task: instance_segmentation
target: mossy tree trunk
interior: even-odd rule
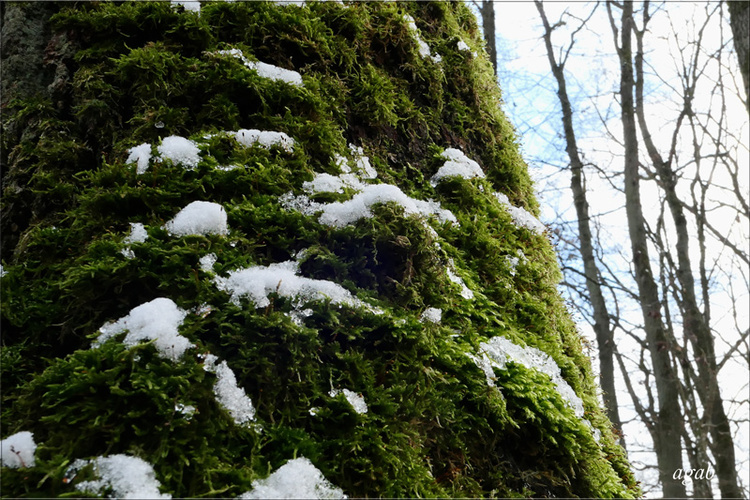
[[[14,455],[3,454],[2,495],[14,497],[70,494],[125,495],[115,464],[137,464],[155,495],[259,497],[290,488],[298,494],[368,496],[543,496],[632,497],[640,494],[608,420],[598,406],[595,384],[577,332],[555,288],[560,276],[551,246],[534,215],[538,207],[512,129],[499,107],[499,94],[489,60],[477,54],[483,43],[474,17],[462,3],[84,2],[3,4],[2,437]],[[289,479],[292,464],[310,474]]]

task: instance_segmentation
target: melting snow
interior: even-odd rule
[[[537,234],[542,234],[547,228],[535,217],[527,211],[525,209],[511,205],[506,195],[496,192],[493,194],[503,206],[504,205],[510,214],[515,224],[521,227],[524,227]]]
[[[377,184],[373,185],[364,185],[361,191],[348,201],[324,204],[313,202],[306,196],[302,195],[296,197],[289,193],[281,197],[280,201],[285,209],[296,210],[308,215],[312,215],[318,212],[322,212],[319,217],[319,222],[332,227],[343,227],[364,218],[369,218],[373,216],[371,209],[373,205],[380,203],[393,202],[403,207],[405,214],[418,214],[424,216],[435,215],[440,222],[457,222],[456,218],[451,211],[441,208],[440,203],[431,200],[425,201],[413,199],[405,194],[396,186],[388,184]]]
[[[147,231],[142,223],[130,223],[131,228],[130,233],[124,240],[124,242],[127,246],[120,251],[126,258],[131,259],[135,257],[135,255],[129,245],[133,243],[140,243],[145,242],[148,237]]]
[[[375,179],[377,176],[377,172],[371,165],[368,157],[364,155],[363,147],[359,146],[355,146],[354,144],[349,144],[349,148],[355,160],[356,169],[363,178],[368,179]]]
[[[217,203],[201,201],[194,201],[181,210],[176,216],[165,225],[165,229],[172,235],[180,236],[193,235],[202,235],[215,234],[224,235],[228,234],[227,221],[227,215],[225,209]]]
[[[126,164],[134,163],[134,161],[137,165],[136,173],[139,175],[145,173],[149,166],[149,162],[151,157],[151,145],[148,143],[144,143],[129,149],[128,152],[130,153],[126,161]]]
[[[428,321],[436,324],[440,324],[442,317],[442,309],[430,307],[425,310],[422,314],[420,319],[423,321]]]
[[[205,272],[209,273],[213,273],[213,267],[217,261],[217,257],[213,252],[202,257],[199,261],[200,268]]]
[[[124,242],[128,244],[145,242],[148,238],[148,234],[145,227],[142,223],[130,223],[131,230],[129,235],[125,238]]]
[[[431,179],[430,184],[434,187],[442,180],[446,178],[458,176],[466,179],[477,178],[484,178],[485,175],[478,163],[472,160],[459,150],[454,148],[448,148],[443,152],[441,156],[446,159],[445,163]]]
[[[491,367],[496,367],[500,369],[505,369],[506,363],[510,361],[520,364],[529,369],[540,371],[548,375],[556,387],[560,395],[570,406],[578,418],[583,417],[584,413],[583,403],[569,384],[562,378],[560,369],[553,359],[547,354],[533,347],[524,348],[513,343],[504,337],[496,336],[486,342],[480,343],[480,357],[469,355],[481,370],[485,371],[489,385],[494,385],[495,377]]]
[[[112,489],[112,498],[135,499],[170,499],[172,495],[159,493],[160,482],[155,478],[153,467],[147,462],[137,457],[119,454],[107,457],[98,457],[92,460],[77,459],[67,470],[65,476],[68,481],[75,477],[78,471],[89,464],[93,464],[95,474],[100,478],[96,480],[84,481],[75,486],[78,491],[94,495],[102,495],[107,487]]]
[[[0,466],[12,468],[31,467],[35,466],[35,458],[36,444],[33,438],[33,433],[27,431],[23,431],[12,435],[0,441]]]
[[[289,461],[265,479],[253,481],[253,489],[241,495],[239,499],[266,499],[270,498],[293,499],[299,498],[318,499],[336,499],[347,498],[341,489],[334,487],[306,457],[300,457]]]
[[[254,129],[240,129],[235,134],[236,141],[247,148],[256,144],[268,149],[274,146],[278,146],[288,152],[292,152],[295,142],[293,139],[283,132],[265,131]]]
[[[292,299],[294,307],[298,309],[306,302],[317,300],[329,300],[333,303],[347,305],[353,307],[365,307],[372,310],[369,306],[358,300],[348,291],[339,285],[330,281],[312,279],[299,276],[298,263],[294,261],[287,261],[266,266],[255,266],[230,272],[227,278],[218,277],[214,280],[218,288],[230,294],[233,302],[238,305],[241,297],[247,297],[257,308],[269,306],[270,302],[267,295],[274,293]]]
[[[170,136],[163,139],[161,145],[157,148],[161,159],[168,159],[177,164],[181,164],[187,168],[192,169],[196,168],[200,159],[199,155],[200,151],[195,142],[180,136]]]
[[[420,54],[423,58],[430,58],[436,63],[441,63],[442,57],[438,54],[433,55],[427,43],[422,40],[420,32],[412,16],[405,14],[404,17],[410,30],[411,30],[418,45],[418,49]]]
[[[460,294],[464,299],[470,300],[474,298],[474,292],[468,288],[462,279],[454,273],[452,269],[454,265],[452,259],[449,260],[449,266],[446,270],[447,275],[450,281],[461,286],[462,290],[461,290]]]
[[[92,343],[92,348],[97,348],[109,339],[123,332],[128,332],[123,342],[126,346],[131,347],[144,340],[155,340],[154,344],[161,356],[176,361],[182,356],[187,349],[194,345],[178,333],[178,329],[187,313],[181,309],[171,300],[167,298],[158,298],[132,309],[128,315],[113,323],[107,323],[100,328],[101,335]]]
[[[357,413],[362,414],[367,413],[368,409],[363,396],[345,388],[346,389],[334,389],[329,392],[329,396],[335,397],[339,394],[343,393],[345,397]]]
[[[252,402],[243,389],[237,385],[236,377],[234,373],[228,366],[225,360],[217,365],[218,358],[214,355],[208,354],[204,356],[204,370],[217,374],[217,380],[214,386],[214,392],[220,405],[226,409],[230,414],[235,422],[240,425],[244,424],[255,419],[255,411]]]
[[[229,50],[222,50],[218,51],[219,54],[231,56],[241,60],[246,67],[257,72],[259,76],[277,81],[282,81],[292,85],[303,87],[304,85],[301,75],[297,71],[288,70],[262,62],[251,61],[246,58],[240,49],[231,49]]]

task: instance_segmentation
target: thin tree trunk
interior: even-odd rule
[[[552,31],[541,1],[534,0],[545,28],[544,41],[551,69],[558,85],[558,96],[562,109],[562,120],[566,143],[566,151],[570,160],[571,184],[578,223],[578,230],[580,241],[580,251],[584,266],[584,274],[590,302],[593,308],[594,326],[599,354],[600,379],[605,409],[620,437],[620,445],[625,449],[621,420],[619,415],[614,372],[614,340],[607,307],[602,291],[599,278],[599,272],[594,253],[593,239],[589,223],[589,207],[582,179],[583,164],[579,154],[573,122],[572,108],[568,97],[564,72],[564,62],[558,63],[555,58],[551,40]]]
[[[727,1],[730,18],[730,23],[734,40],[734,44],[739,61],[740,69],[745,86],[745,103],[750,113],[750,2],[737,0]]]
[[[634,269],[640,297],[646,337],[652,362],[657,392],[658,406],[653,435],[663,493],[664,497],[681,498],[687,497],[685,487],[679,480],[673,479],[674,472],[682,467],[681,430],[684,424],[680,410],[678,381],[671,365],[669,346],[662,321],[658,289],[651,270],[645,226],[640,197],[638,145],[633,96],[634,84],[632,44],[633,12],[633,2],[623,2],[620,34],[621,42],[617,50],[620,59],[621,71],[620,93],[621,99],[623,132],[625,149],[624,184],[628,225]],[[607,7],[616,37],[617,33],[611,11],[612,2],[608,2]]]
[[[694,353],[694,362],[698,369],[699,384],[695,387],[707,416],[718,480],[722,497],[727,498],[742,497],[737,481],[734,445],[728,419],[723,407],[717,376],[715,349],[710,328],[698,305],[696,295],[689,249],[689,234],[682,203],[677,194],[677,177],[671,167],[671,159],[665,161],[658,151],[652,139],[645,116],[643,97],[643,37],[648,19],[648,1],[644,6],[644,25],[642,30],[634,30],[637,42],[637,52],[635,60],[636,76],[636,108],[639,126],[651,161],[661,182],[661,186],[675,226],[677,240],[674,250],[677,255],[677,274],[680,296],[678,300],[682,311],[684,333],[691,343]],[[684,117],[690,113],[690,95],[685,98],[686,105],[678,119],[675,130],[676,134]],[[686,92],[693,93],[689,87]]]
[[[495,8],[492,0],[483,0],[480,8],[483,25],[484,37],[487,47],[487,51],[492,64],[495,75],[497,75],[497,57],[496,36],[495,13]]]

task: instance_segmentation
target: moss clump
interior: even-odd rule
[[[34,467],[3,470],[3,496],[79,496],[81,482],[96,477],[91,467],[71,478],[70,465],[76,460],[126,453],[151,463],[163,491],[179,497],[238,496],[294,457],[306,456],[330,482],[349,496],[532,496],[633,497],[640,493],[597,401],[595,384],[576,331],[555,288],[560,275],[547,237],[520,225],[493,193],[504,193],[512,205],[536,213],[531,183],[510,126],[499,107],[499,97],[473,16],[461,3],[312,3],[284,6],[269,2],[205,2],[199,14],[165,2],[55,4],[48,30],[67,49],[47,56],[67,71],[52,91],[39,87],[17,93],[2,117],[8,168],[3,183],[2,314],[2,437],[31,430],[38,445]],[[92,350],[101,328],[160,296],[171,299],[185,314],[176,331],[193,345],[177,362],[165,357],[153,339],[126,348],[122,334]],[[549,376],[516,360],[481,368],[482,344],[497,335],[548,354],[584,408],[580,416]],[[175,236],[165,226],[182,208],[198,199],[222,205],[230,233]],[[265,283],[261,304],[255,295],[233,292],[230,277],[242,270],[281,269],[295,268],[303,295],[288,292],[284,281]],[[216,386],[222,379],[208,354],[225,363],[254,407],[254,422],[238,424]],[[319,214],[360,197],[369,187],[390,184],[388,194],[349,224],[328,224]],[[485,177],[429,183],[452,146],[480,164]],[[162,149],[162,139],[177,135],[193,140],[200,161],[189,165]],[[234,134],[242,129],[285,133],[294,142],[241,143]],[[363,397],[369,411],[359,414],[345,396],[331,391],[346,388]],[[139,168],[129,152],[144,142],[150,155]],[[303,85],[285,83],[282,70],[299,72]],[[246,64],[274,65],[272,78]],[[440,309],[441,321],[431,321],[422,315],[429,308]],[[414,214],[419,205],[443,217]],[[144,228],[138,239],[129,232],[135,222]],[[327,287],[324,296],[310,295],[314,287]],[[461,40],[480,54],[459,50]],[[413,16],[418,33],[405,20]]]

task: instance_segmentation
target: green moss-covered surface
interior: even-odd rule
[[[544,234],[519,226],[493,193],[505,194],[512,205],[537,212],[531,183],[500,101],[474,17],[462,3],[323,2],[281,6],[271,2],[203,2],[199,13],[165,2],[75,2],[50,5],[44,32],[49,41],[38,64],[48,73],[47,87],[37,80],[15,90],[3,110],[2,437],[29,430],[37,445],[33,467],[2,467],[2,497],[82,495],[77,486],[96,475],[90,466],[74,477],[68,472],[73,461],[122,454],[141,458],[152,466],[162,491],[176,497],[236,497],[292,459],[306,456],[332,485],[352,497],[634,497],[640,492],[597,401],[596,386],[579,336],[555,287],[560,277],[552,247]],[[454,214],[456,222],[410,213],[394,202],[374,204],[371,216],[340,227],[321,222],[320,213],[296,209],[283,201],[302,194],[323,205],[352,199],[358,188],[312,193],[303,187],[320,173],[340,176],[367,156],[378,178],[359,180],[366,185],[391,184],[415,200],[433,200]],[[186,314],[178,330],[193,346],[175,361],[164,355],[152,340],[127,344],[124,332],[92,349],[102,326],[157,298],[169,298]],[[341,286],[357,301],[343,304],[332,298],[305,301],[272,289],[261,308],[247,296],[234,297],[220,284],[234,271],[296,261],[299,276]],[[549,375],[513,360],[486,373],[477,365],[487,341],[496,336],[547,353],[585,406],[578,416]],[[174,235],[164,225],[194,200],[221,204],[227,216],[228,234]],[[206,366],[208,353],[227,364],[255,408],[254,420],[239,424],[213,391],[219,375]],[[445,149],[457,148],[479,164],[486,177],[446,179],[434,186],[428,181],[445,162]],[[195,168],[159,155],[158,148],[168,135],[191,139],[201,151]],[[241,145],[230,132],[243,129],[283,132],[295,141],[292,148]],[[246,58],[300,73],[303,86],[268,79],[224,51],[238,48]],[[128,162],[129,150],[147,142],[153,155],[144,173]],[[346,388],[365,398],[367,413],[358,413],[342,394],[330,396],[332,390]],[[410,14],[433,57],[424,57],[404,14]],[[143,224],[149,238],[138,243],[127,240],[132,222]],[[4,16],[22,18],[30,3],[5,5]],[[421,317],[430,307],[442,310],[438,324]],[[469,298],[450,273],[459,277],[474,296]],[[213,267],[200,260],[211,253],[217,258]]]

